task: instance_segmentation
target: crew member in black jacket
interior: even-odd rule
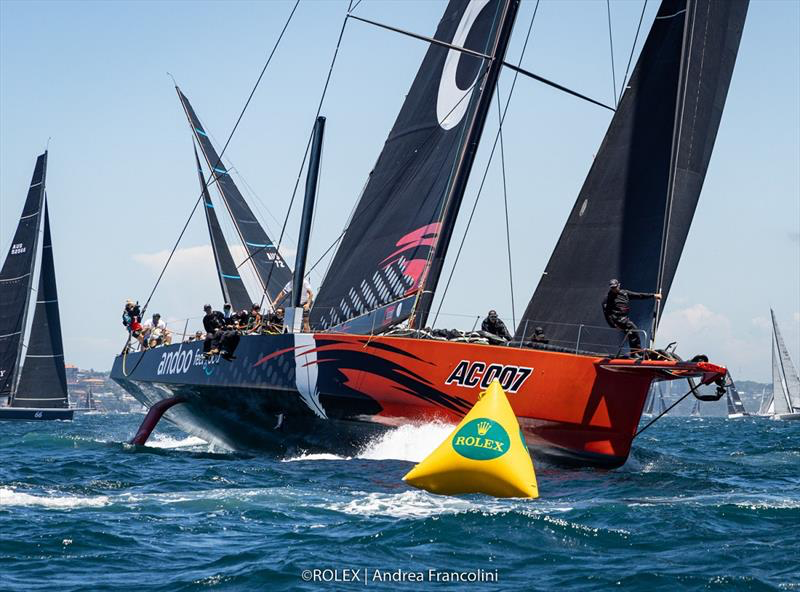
[[[225,319],[223,314],[219,311],[214,311],[210,304],[204,306],[205,315],[202,320],[206,336],[203,349],[204,354],[209,354],[213,349],[217,349],[222,331],[225,325]]]
[[[490,310],[487,316],[483,321],[481,327],[482,331],[487,332],[507,340],[511,340],[512,338],[503,321],[498,316],[496,310]]]
[[[630,306],[630,300],[646,299],[653,298],[658,301],[662,297],[660,293],[641,293],[623,289],[617,279],[611,279],[609,283],[609,292],[602,305],[605,318],[610,326],[626,332],[629,345],[632,353],[637,356],[641,351],[641,342],[636,324],[629,318]]]

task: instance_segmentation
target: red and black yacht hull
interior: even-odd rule
[[[202,357],[202,343],[179,344],[116,357],[111,377],[146,406],[177,395],[185,402],[167,411],[167,417],[188,432],[235,449],[287,452],[295,449],[351,453],[373,435],[398,425],[436,421],[455,423],[475,404],[479,392],[495,378],[500,380],[517,415],[529,446],[535,451],[571,463],[612,468],[622,465],[628,457],[651,381],[692,376],[709,383],[726,373],[724,368],[706,363],[638,361],[542,350],[386,336],[375,337],[322,333],[243,336],[233,361]]]

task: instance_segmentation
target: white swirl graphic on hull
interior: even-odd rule
[[[295,377],[296,387],[304,403],[320,418],[327,419],[327,415],[319,400],[319,395],[317,387],[318,370],[317,355],[315,351],[316,343],[313,334],[294,334],[295,348]]]
[[[467,96],[471,91],[474,80],[463,90],[457,84],[456,77],[459,61],[462,56],[462,52],[450,48],[443,67],[437,98],[437,118],[441,127],[446,130],[452,129],[460,122],[466,112],[470,102]],[[477,17],[490,0],[472,0],[466,8],[451,43],[462,48]],[[480,74],[480,69],[475,78]]]

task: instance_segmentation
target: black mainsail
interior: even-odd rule
[[[55,270],[47,205],[45,200],[44,231],[42,253],[42,261],[35,310],[24,363],[16,390],[12,395],[11,407],[58,408],[69,408],[63,345],[58,304]]]
[[[568,346],[615,353],[621,344],[621,333],[607,328],[600,305],[611,278],[618,278],[624,287],[639,292],[662,292],[661,310],[669,292],[696,207],[718,129],[747,12],[748,0],[663,0],[628,85],[544,273],[516,331],[516,339],[528,339],[536,326],[542,326],[553,344]],[[651,341],[658,318],[652,301],[634,301],[630,316]]]
[[[194,152],[203,199],[205,213],[218,276],[225,302],[230,303],[235,311],[239,311],[243,309],[249,309],[252,302],[248,294],[231,254],[223,233],[210,196],[196,147]]]
[[[489,59],[436,44],[430,46],[357,205],[312,309],[311,324],[316,328],[361,333],[375,332],[408,319],[416,308],[423,323],[430,299],[420,298],[421,292],[432,295],[459,207],[518,6],[518,0],[450,0],[435,34],[434,39],[496,59]]]
[[[37,158],[31,182],[18,226],[14,236],[0,275],[0,397],[9,397],[13,391],[21,356],[22,335],[25,330],[33,279],[44,194],[47,158],[47,151]]]
[[[261,284],[271,303],[292,277],[292,273],[239,191],[228,171],[223,164],[187,98],[177,86],[175,87],[197,142],[200,146],[208,166],[212,171],[214,181],[232,218],[237,231],[244,245]]]

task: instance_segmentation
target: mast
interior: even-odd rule
[[[301,218],[301,224],[298,241],[298,245],[292,283],[291,301],[285,311],[284,331],[295,333],[301,332],[304,312],[301,305],[308,247],[318,184],[318,179],[326,117],[319,116],[316,121],[313,130],[311,151],[307,174],[304,200]]]
[[[45,191],[47,150],[37,159],[23,210],[7,256],[0,273],[0,397],[6,397],[10,402],[18,381],[22,349],[22,338],[26,327],[31,295]]]
[[[500,18],[499,33],[496,38],[495,46],[490,54],[492,58],[479,96],[472,123],[467,131],[448,198],[445,201],[441,223],[440,235],[427,268],[423,275],[422,289],[419,295],[409,322],[409,326],[419,328],[425,327],[432,304],[436,287],[440,277],[449,245],[476,155],[496,86],[503,64],[519,6],[519,0],[507,0]]]
[[[42,250],[42,260],[34,315],[24,363],[20,373],[17,388],[11,400],[11,405],[17,407],[52,408],[67,408],[69,405],[62,334],[61,330],[53,252],[47,203],[45,198],[44,209],[44,230]]]
[[[213,203],[211,199],[197,151],[195,146],[194,152],[204,205],[204,209],[207,223],[219,281],[223,295],[224,302],[230,303],[236,312],[249,308],[252,301],[249,296],[232,257],[217,217]]]

